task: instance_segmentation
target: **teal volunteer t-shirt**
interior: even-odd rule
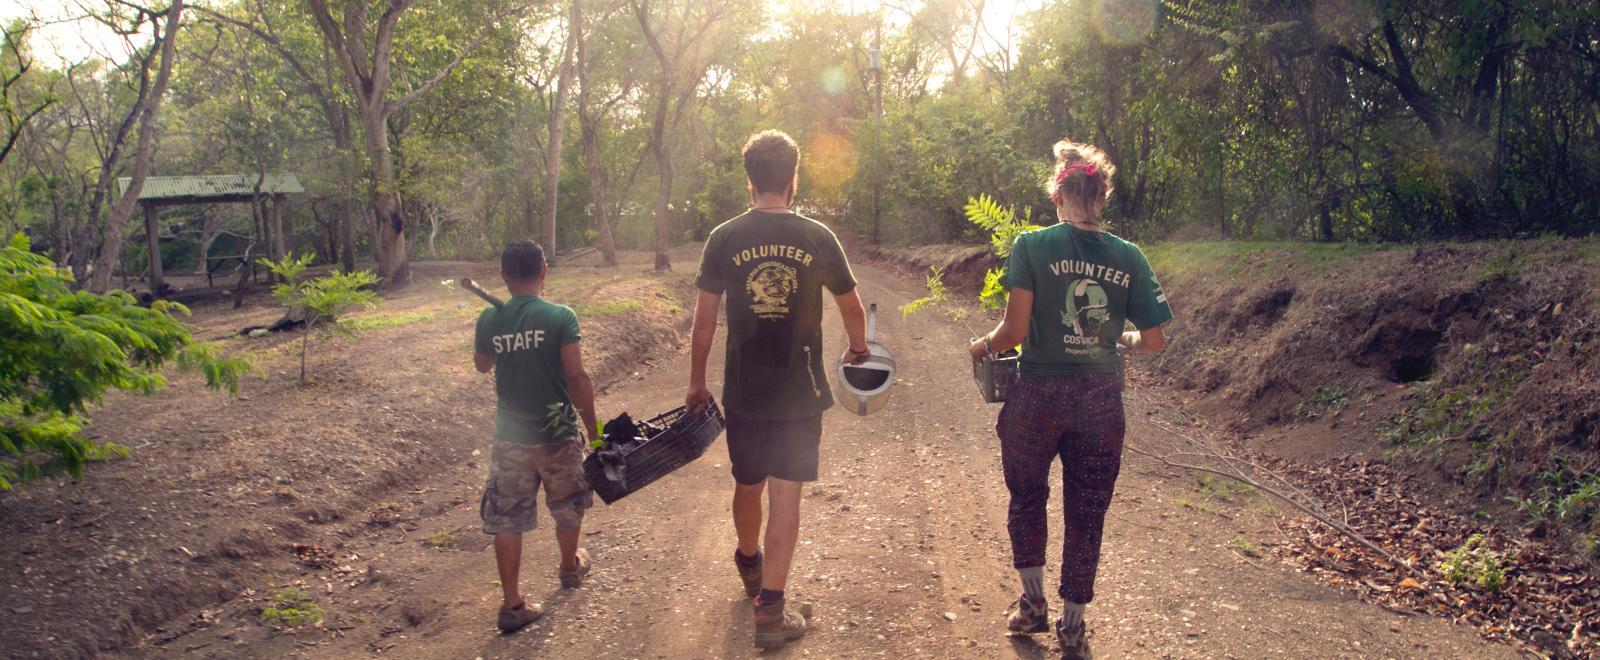
[[[552,432],[560,427],[553,416],[561,415],[573,422],[572,428],[580,428],[567,387],[566,375],[560,353],[561,347],[581,340],[577,316],[571,308],[533,296],[514,296],[500,308],[489,307],[481,313],[476,324],[475,351],[494,357],[497,401],[495,436],[497,440],[539,444],[563,440]]]
[[[1025,377],[1074,375],[1088,373],[1116,373],[1121,368],[1115,347],[1127,321],[1142,331],[1170,321],[1173,316],[1164,293],[1140,248],[1110,233],[1089,231],[1063,223],[1018,236],[1006,265],[1006,285],[1035,293],[1028,331],[1019,360],[1020,374]]]
[[[834,403],[828,383],[822,348],[823,289],[836,296],[851,292],[857,284],[838,239],[825,225],[802,215],[751,210],[715,228],[706,241],[696,283],[700,290],[726,296],[727,333],[723,404],[730,413],[753,419],[776,420],[796,419],[819,414]]]

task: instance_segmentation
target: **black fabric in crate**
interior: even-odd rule
[[[637,426],[639,435],[630,440],[625,437],[625,424],[620,417],[605,425],[609,445],[590,454],[584,461],[585,476],[604,502],[610,504],[642,488],[701,456],[720,433],[725,423],[720,410],[713,401],[704,411],[690,414],[683,406],[651,419]],[[617,423],[618,437],[612,435],[613,423]]]

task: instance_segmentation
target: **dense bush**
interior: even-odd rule
[[[127,453],[115,444],[96,444],[77,435],[86,421],[80,416],[110,388],[150,394],[166,384],[158,369],[174,361],[182,371],[201,371],[210,387],[236,390],[239,376],[251,369],[244,360],[221,357],[212,346],[196,342],[175,315],[189,313],[184,306],[159,300],[148,307],[139,306],[131,295],[121,291],[106,295],[71,290],[71,277],[53,266],[48,259],[30,252],[28,239],[19,233],[0,252],[0,335],[6,338],[0,346],[0,489],[8,489],[15,483],[62,471],[79,478],[84,461]]]

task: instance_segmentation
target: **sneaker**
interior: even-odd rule
[[[735,564],[746,593],[747,597],[754,598],[759,594],[761,586],[762,571],[764,560],[763,554],[758,550],[755,565],[748,567],[739,562],[739,554],[736,549],[735,556]]]
[[[1064,619],[1057,619],[1055,623],[1055,633],[1061,648],[1061,659],[1066,660],[1094,660],[1086,634],[1086,625],[1081,622],[1069,630],[1065,625]]]
[[[575,589],[581,586],[590,569],[591,565],[587,551],[580,547],[576,552],[575,556],[577,568],[573,569],[560,568],[559,573],[561,586],[566,589]]]
[[[802,604],[798,612],[786,610],[783,601],[772,603],[761,603],[758,599],[755,603],[754,617],[755,629],[754,641],[757,648],[766,649],[780,648],[790,642],[797,640],[805,635],[812,609],[809,604]]]
[[[513,608],[500,607],[497,619],[497,625],[502,634],[509,634],[518,630],[539,619],[544,615],[542,605],[534,604],[529,604],[525,602]]]
[[[1009,632],[1014,633],[1027,634],[1042,633],[1050,630],[1047,601],[1043,598],[1036,599],[1023,595],[1014,602],[1007,611],[1007,627]]]

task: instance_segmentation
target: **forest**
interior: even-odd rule
[[[1087,581],[1102,594],[1085,616],[1105,657],[1600,657],[1600,4],[1593,0],[0,0],[0,656],[399,657],[747,657],[750,627],[783,581],[818,606],[803,652],[821,657],[1039,657],[1088,647],[1011,623],[1054,578],[1006,553],[1016,550],[1016,493],[1003,430],[1005,388],[1036,383],[984,326],[1007,325],[1004,265],[1036,229],[1070,213],[1137,243],[1138,273],[1165,314],[1118,353],[1101,332],[1106,452],[1077,470],[1109,475],[1095,505],[1109,517],[1069,533],[1093,540]],[[801,150],[794,210],[821,221],[840,238],[850,289],[815,311],[836,385],[849,358],[889,365],[874,413],[845,406],[817,415],[805,485],[786,483],[787,504],[805,503],[804,542],[790,536],[777,585],[750,556],[727,482],[735,452],[705,448],[721,435],[732,304],[696,285],[710,233],[757,204],[741,150],[754,133],[779,129]],[[488,531],[508,399],[485,329],[508,305],[561,304],[559,363],[588,392],[582,440],[567,457],[614,486],[619,447],[663,446],[644,434],[694,421],[697,447],[644,494],[591,507],[582,535],[569,525],[529,543],[524,578],[520,532]],[[1066,301],[1098,328],[1111,300],[1086,277]],[[1051,202],[1068,175],[1112,183],[1081,204]],[[1074,396],[1032,395],[1050,424],[1091,405]],[[1094,145],[1093,159],[1059,167],[1051,148],[1062,139]],[[548,406],[554,441],[576,438],[577,418]],[[763,211],[779,211],[783,195],[767,189]]]
[[[985,194],[1040,216],[1051,209],[1042,188],[1052,142],[1067,137],[1103,146],[1122,172],[1106,215],[1115,231],[1132,238],[1405,241],[1591,234],[1600,222],[1600,6],[1580,0],[1202,2],[1130,0],[858,2],[613,0],[472,3],[246,0],[146,5],[124,0],[77,0],[55,10],[33,8],[9,19],[0,56],[6,138],[0,153],[0,231],[27,233],[32,245],[96,292],[146,271],[148,236],[134,204],[145,177],[231,175],[256,184],[252,204],[169,206],[152,222],[167,272],[226,266],[216,256],[313,253],[320,263],[372,262],[389,286],[406,282],[411,259],[484,258],[509,237],[536,237],[559,253],[592,246],[614,263],[617,248],[650,249],[664,270],[669,247],[695,239],[748,205],[737,149],[752,131],[777,127],[797,136],[805,153],[799,209],[875,243],[910,245],[978,238],[961,211],[969,196]],[[38,38],[41,29],[61,25],[104,37],[72,61]],[[269,209],[259,183],[285,172],[304,185],[280,214]]]

